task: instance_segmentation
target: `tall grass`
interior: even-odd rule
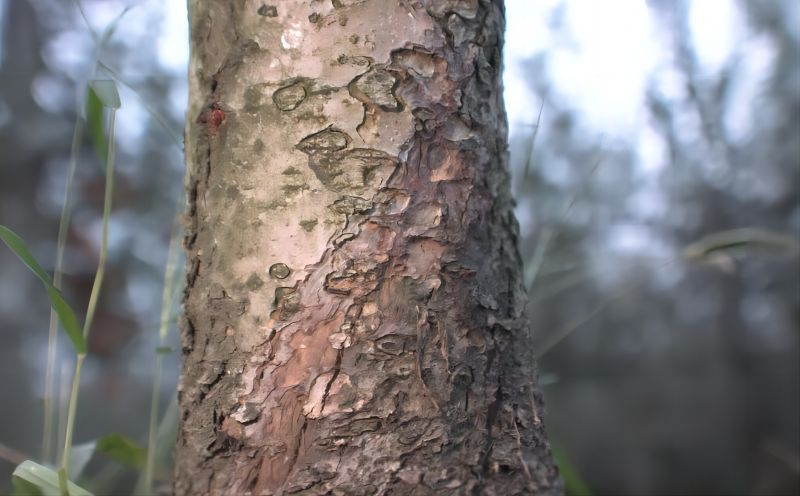
[[[0,238],[41,281],[50,299],[51,308],[45,381],[44,416],[41,456],[44,465],[26,459],[14,471],[13,483],[19,494],[91,494],[69,479],[79,475],[83,467],[94,452],[102,453],[116,461],[142,470],[144,493],[152,493],[157,443],[168,436],[159,435],[158,422],[159,407],[158,401],[166,340],[170,325],[170,310],[175,299],[179,248],[179,222],[173,227],[165,276],[162,314],[159,326],[159,347],[156,353],[156,373],[154,378],[147,452],[122,436],[111,434],[82,445],[77,450],[73,445],[80,393],[81,373],[87,353],[87,341],[92,328],[102,290],[108,254],[109,221],[111,212],[114,187],[116,110],[121,106],[116,84],[113,80],[92,79],[88,86],[85,117],[79,112],[75,122],[63,204],[60,218],[54,271],[52,279],[37,262],[22,239],[6,226],[0,226]],[[71,215],[75,173],[81,148],[87,129],[104,168],[105,180],[100,253],[82,327],[78,323],[76,315],[61,293],[64,254]],[[55,390],[59,323],[75,350],[75,362],[67,400],[58,439],[62,440],[57,471],[46,465],[52,461],[55,419]],[[100,68],[116,76],[99,58],[100,48],[108,41],[125,9],[99,38],[89,27],[97,45],[93,74]],[[144,106],[182,150],[180,138],[166,125],[166,121],[149,106]],[[170,407],[164,415],[176,415],[175,409]],[[67,380],[66,368],[61,375]]]

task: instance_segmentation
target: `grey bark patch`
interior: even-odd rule
[[[375,199],[379,204],[376,212],[381,215],[398,215],[405,211],[409,204],[411,199],[410,195],[401,190],[393,189],[385,189],[376,195]]]
[[[231,416],[235,420],[243,424],[251,423],[259,417],[261,412],[258,404],[251,402],[246,402],[240,406]]]
[[[245,283],[246,287],[251,290],[256,290],[263,286],[263,281],[256,273],[252,273]]]
[[[350,142],[350,138],[347,134],[332,127],[330,127],[308,136],[301,140],[297,147],[301,151],[309,155],[313,155],[326,154],[345,149]]]
[[[331,432],[331,437],[351,437],[360,435],[369,432],[377,431],[381,426],[381,419],[377,418],[367,418],[363,419],[357,419],[335,428]]]
[[[478,29],[474,24],[465,22],[462,17],[454,13],[448,17],[447,28],[453,40],[453,44],[457,47],[470,40],[476,38]]]
[[[305,99],[307,95],[307,92],[303,83],[301,82],[296,82],[278,89],[274,92],[272,97],[275,104],[281,111],[290,111],[296,109]]]
[[[318,223],[318,219],[310,219],[308,220],[300,220],[299,224],[303,230],[307,232],[311,232],[315,228]]]
[[[258,8],[257,12],[259,15],[267,17],[277,17],[278,14],[276,6],[263,4]]]
[[[245,105],[245,109],[257,108],[261,103],[261,94],[260,85],[251,85],[246,88],[244,93]]]
[[[323,288],[330,293],[341,295],[351,295],[354,297],[362,296],[370,293],[377,287],[379,283],[385,268],[385,263],[378,263],[366,261],[358,265],[349,264],[345,267],[331,272],[326,275]]]
[[[277,287],[274,294],[273,307],[274,310],[273,315],[276,319],[285,320],[298,312],[302,307],[299,297],[299,295],[294,287]]]
[[[364,3],[368,0],[331,0],[332,6],[336,9],[340,9]]]
[[[395,67],[407,70],[411,75],[426,78],[432,78],[436,72],[436,59],[434,54],[428,52],[420,49],[399,49],[392,52],[391,56],[392,60],[392,64],[391,68]]]
[[[340,214],[351,215],[355,213],[365,213],[370,211],[373,206],[372,202],[359,197],[349,196],[343,196],[328,207],[333,211]]]
[[[437,18],[441,18],[450,13],[454,13],[466,19],[470,20],[475,19],[478,11],[479,0],[438,0],[440,1],[431,2],[427,5],[427,9],[430,15]]]
[[[233,185],[229,185],[225,190],[225,196],[230,200],[235,200],[240,197],[239,191],[237,187]]]
[[[376,341],[376,348],[380,351],[386,354],[397,356],[401,355],[404,352],[406,337],[399,335],[387,335]]]
[[[397,82],[396,78],[388,71],[381,69],[373,69],[357,77],[350,83],[349,88],[350,94],[355,98],[364,103],[377,106],[386,111],[396,112],[401,110],[402,106],[395,97],[393,93],[394,88]]]
[[[387,174],[396,167],[397,162],[395,158],[379,150],[363,148],[358,148],[346,151],[338,148],[345,144],[346,135],[334,131],[306,138],[298,147],[309,155],[309,166],[321,182],[330,189],[337,192],[359,193],[369,184],[375,182],[375,174],[378,169],[386,168]]]
[[[281,187],[282,192],[288,196],[292,196],[297,194],[303,191],[310,189],[310,186],[304,183],[299,184],[286,184]]]
[[[291,274],[291,270],[286,264],[282,263],[277,263],[270,266],[269,271],[268,271],[271,277],[278,279],[284,279]]]
[[[342,65],[354,65],[358,66],[367,67],[375,61],[370,57],[366,56],[354,55],[350,55],[342,54],[337,58],[337,62]]]
[[[332,127],[306,137],[295,147],[309,156],[309,166],[320,181],[331,190],[339,192],[360,192],[373,181],[376,169],[387,166],[393,170],[397,163],[395,158],[380,150],[364,148],[345,150],[350,142],[350,138],[347,134]]]

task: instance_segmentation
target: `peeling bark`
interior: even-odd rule
[[[192,53],[187,141],[187,285],[182,333],[183,365],[180,387],[181,429],[177,448],[176,495],[560,494],[561,488],[545,438],[527,325],[506,163],[506,128],[499,81],[503,20],[500,0],[318,0],[265,3],[261,1],[190,0]]]

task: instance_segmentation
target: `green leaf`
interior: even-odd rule
[[[90,85],[87,92],[86,111],[86,116],[90,135],[95,152],[101,164],[105,164],[107,155],[108,143],[105,131],[104,109],[103,104],[99,97]]]
[[[44,494],[39,487],[17,476],[13,476],[12,479],[13,493],[12,491],[11,496],[44,496]]]
[[[13,473],[12,482],[14,480],[15,494],[26,495],[58,496],[62,493],[59,488],[59,475],[53,470],[30,460],[26,460],[16,467]],[[72,482],[68,482],[67,485],[70,496],[93,496],[90,492]]]
[[[120,108],[121,104],[116,84],[113,80],[92,80],[88,83],[90,87],[105,107],[112,109],[116,109]]]
[[[173,347],[167,346],[160,346],[155,349],[156,354],[170,354],[174,352],[175,351]]]
[[[145,465],[147,450],[139,446],[129,439],[120,434],[112,433],[99,438],[96,442],[96,451],[101,453],[113,460],[124,465],[138,469],[140,469]]]
[[[62,326],[65,330],[76,352],[76,353],[86,353],[86,343],[81,329],[74,312],[69,305],[63,298],[59,290],[53,285],[50,277],[36,260],[22,239],[15,232],[0,224],[0,238],[15,254],[37,277],[45,287],[50,300],[51,306],[56,313]]]

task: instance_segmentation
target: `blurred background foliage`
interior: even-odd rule
[[[510,125],[511,162],[533,329],[552,440],[586,486],[574,491],[601,494],[797,494],[800,489],[800,178],[800,3],[790,0],[612,0],[508,0],[505,89]],[[0,0],[0,223],[19,232],[48,271],[52,269],[72,133],[88,79],[96,75],[118,79],[123,104],[117,115],[117,171],[106,280],[89,346],[78,413],[76,444],[116,431],[145,443],[165,261],[174,217],[182,207],[182,130],[186,100],[187,27],[184,0],[148,1],[83,0],[83,16],[73,0]],[[6,492],[12,468],[24,458],[39,459],[49,307],[40,285],[5,248],[0,251],[0,492]],[[98,255],[104,178],[100,163],[87,137],[75,180],[75,207],[65,257],[64,294],[76,308],[85,308]],[[88,467],[89,486],[100,494],[130,491],[137,474],[95,460]],[[65,396],[74,358],[63,336],[59,343],[58,385]],[[174,396],[179,357],[168,354],[161,389],[163,406]],[[128,7],[109,42],[98,51],[95,38]],[[727,233],[726,244],[714,240],[717,233]],[[168,340],[178,343],[174,326]]]

